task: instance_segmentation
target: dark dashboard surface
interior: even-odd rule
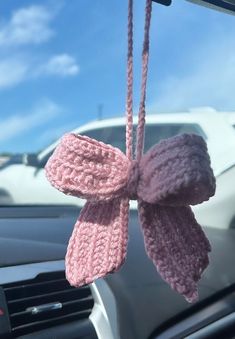
[[[0,208],[0,267],[53,260],[63,259],[66,252],[66,245],[69,239],[75,221],[79,213],[78,208],[71,206],[30,206],[26,207],[18,206],[13,207],[8,207]]]
[[[133,210],[130,214],[128,256],[123,268],[117,273],[110,275],[105,279],[115,297],[116,302],[119,330],[122,338],[147,338],[158,327],[186,310],[195,309],[220,290],[229,287],[235,283],[234,251],[235,247],[235,231],[205,228],[207,234],[212,245],[212,252],[210,256],[211,263],[199,285],[200,302],[193,306],[186,303],[183,298],[172,291],[160,278],[152,264],[145,254],[142,234],[139,226],[137,212]],[[0,208],[0,267],[19,265],[30,263],[43,262],[64,259],[68,240],[79,212],[78,208],[73,206],[19,207]]]

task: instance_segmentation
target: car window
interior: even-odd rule
[[[145,152],[155,144],[164,139],[183,133],[193,133],[201,136],[206,139],[206,135],[198,124],[180,124],[174,123],[172,124],[156,124],[146,125],[145,134]],[[84,134],[90,137],[103,142],[114,146],[125,152],[125,126],[117,126],[113,127],[108,127],[90,130],[86,131]],[[134,127],[134,134],[136,134],[136,124]]]

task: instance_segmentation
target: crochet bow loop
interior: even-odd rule
[[[144,201],[152,204],[157,203],[161,205],[174,206],[185,206],[198,204],[209,199],[215,192],[215,179],[210,164],[210,159],[207,150],[206,144],[202,137],[194,134],[182,134],[162,141],[151,148],[141,159],[139,167],[140,177],[138,187],[138,196]]]
[[[118,149],[85,136],[71,134],[67,134],[62,139],[60,143],[46,165],[46,175],[48,179],[54,187],[66,194],[72,195],[92,201],[102,201],[109,200],[121,196],[126,185],[129,171],[131,164],[125,155]]]

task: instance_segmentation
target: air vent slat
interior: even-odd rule
[[[18,324],[27,324],[28,322],[32,322],[44,320],[46,317],[53,318],[71,313],[82,312],[92,308],[93,306],[93,300],[91,296],[89,299],[84,299],[79,301],[75,301],[72,303],[62,304],[62,308],[43,312],[42,313],[34,314],[33,315],[31,311],[26,311],[18,313],[15,313],[10,316],[11,323],[13,327],[18,326],[20,325]]]
[[[43,294],[44,290],[46,293],[52,292],[56,290],[60,291],[66,287],[69,288],[68,283],[65,279],[61,279],[59,280],[52,280],[54,281],[44,283],[42,282],[34,284],[24,285],[17,287],[10,287],[5,289],[5,294],[8,300],[15,299],[20,295],[22,298],[27,297],[33,296],[39,294],[39,291],[41,292],[40,294]],[[74,288],[71,285],[70,288]]]
[[[81,288],[72,288],[66,280],[63,272],[55,272],[53,273],[49,273],[41,274],[34,279],[6,285],[3,288],[6,296],[12,329],[13,336],[17,336],[34,332],[38,330],[54,326],[61,324],[61,321],[66,322],[87,318],[90,314],[94,304],[89,285]]]
[[[18,337],[18,336],[26,334],[31,333],[44,329],[58,325],[60,325],[67,322],[77,321],[88,318],[91,312],[91,309],[86,311],[73,313],[65,316],[57,317],[58,318],[48,320],[40,321],[33,323],[29,323],[29,324],[12,328],[12,333],[14,337]]]
[[[90,291],[87,289],[81,289],[72,288],[74,289],[70,289],[52,293],[40,295],[33,297],[18,299],[9,301],[8,304],[9,312],[12,313],[23,311],[28,307],[30,307],[41,304],[52,302],[64,302],[75,299],[75,298],[80,299],[87,297],[90,295]]]

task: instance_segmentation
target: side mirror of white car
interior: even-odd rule
[[[24,165],[29,166],[36,167],[36,168],[40,167],[40,165],[37,154],[33,153],[28,153],[27,155],[27,153],[23,155],[23,161]]]

